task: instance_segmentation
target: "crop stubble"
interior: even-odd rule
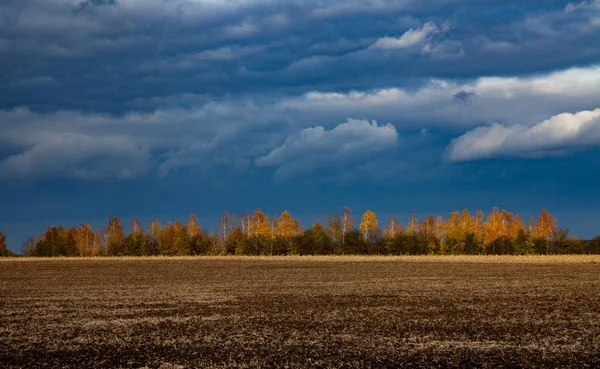
[[[231,258],[162,258],[9,260],[0,262],[0,367],[180,367],[437,367],[463,366],[468,367],[600,367],[600,264],[598,258],[421,258],[309,257]]]

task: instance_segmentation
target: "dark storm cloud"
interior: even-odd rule
[[[466,84],[444,80],[436,80],[414,91],[400,88],[380,89],[342,93],[313,91],[300,96],[260,98],[253,96],[212,100],[205,96],[181,95],[177,98],[188,107],[171,106],[151,112],[130,112],[121,116],[65,110],[48,113],[22,108],[0,112],[0,119],[3,123],[0,144],[9,149],[8,155],[0,158],[0,176],[5,179],[54,177],[83,178],[126,178],[155,173],[165,177],[183,169],[207,175],[216,168],[229,167],[240,175],[262,161],[255,159],[267,156],[304,133],[331,130],[349,118],[362,121],[374,119],[392,124],[400,135],[432,130],[454,132],[457,136],[484,122],[526,127],[558,114],[596,109],[600,93],[600,73],[598,67],[588,67],[525,78],[507,77],[479,78]],[[341,150],[347,142],[327,139],[327,158],[336,158],[336,165],[327,167],[336,175],[340,169],[356,168],[345,165],[358,160],[370,163],[372,150],[357,149],[357,154]],[[283,177],[298,177],[289,170],[296,168],[303,173],[311,173],[305,167],[313,165],[304,152],[289,155],[289,149],[277,164],[261,166],[288,172]],[[470,105],[456,104],[451,97],[464,95],[465,91],[477,91],[477,99]],[[397,155],[405,156],[406,146],[402,141],[395,150]],[[472,140],[466,140],[469,149],[473,148]],[[394,177],[393,171],[386,171],[389,177]],[[325,162],[312,160],[320,165]]]
[[[597,61],[600,53],[597,47],[597,13],[593,4],[566,9],[567,2],[546,2],[533,5],[514,2],[438,1],[433,4],[413,1],[309,1],[305,2],[261,1],[190,1],[138,0],[108,1],[31,0],[1,4],[0,49],[11,58],[2,58],[0,94],[3,108],[26,105],[37,110],[77,109],[100,112],[123,113],[132,109],[151,111],[164,105],[161,99],[180,94],[207,94],[215,98],[233,94],[300,94],[312,90],[342,91],[394,86],[406,86],[433,78],[473,78],[483,75],[508,75],[547,71]],[[411,48],[372,47],[383,41],[402,38],[407,32],[433,28],[429,35]],[[25,87],[27,81],[42,78],[51,79],[53,84]],[[89,12],[73,12],[74,8],[94,9]]]

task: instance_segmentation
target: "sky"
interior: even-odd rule
[[[393,214],[405,223],[411,213],[447,215],[463,208],[488,212],[494,207],[505,208],[527,219],[545,208],[576,236],[588,238],[600,233],[600,6],[600,1],[429,0],[2,0],[0,8],[0,227],[7,235],[9,247],[17,252],[26,237],[43,232],[49,224],[77,225],[84,221],[101,228],[110,216],[119,215],[126,225],[134,215],[146,220],[184,220],[192,212],[212,232],[223,209],[238,215],[259,208],[272,215],[287,209],[307,227],[348,205],[357,219],[367,208],[376,211],[382,223]]]

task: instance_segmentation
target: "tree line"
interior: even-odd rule
[[[558,229],[556,219],[543,208],[536,221],[532,218],[525,224],[517,214],[495,208],[486,216],[479,210],[473,215],[466,209],[461,212],[454,212],[446,219],[431,214],[420,220],[413,213],[404,227],[396,217],[392,216],[382,225],[373,211],[368,210],[363,214],[357,227],[351,210],[347,207],[340,213],[330,214],[324,222],[316,222],[307,230],[286,210],[278,216],[270,216],[259,210],[239,217],[223,212],[215,231],[209,233],[199,225],[197,215],[191,214],[186,222],[175,221],[162,224],[152,219],[145,229],[137,216],[132,219],[128,234],[119,217],[112,217],[102,229],[95,230],[88,224],[83,223],[76,227],[50,226],[42,234],[28,238],[21,248],[24,256],[129,256],[164,255],[304,255],[359,254],[421,255],[428,254],[446,255],[467,254],[600,254],[600,236],[588,242],[569,235],[569,229]],[[4,233],[0,232],[0,255],[9,256]]]

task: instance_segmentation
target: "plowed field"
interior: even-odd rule
[[[600,367],[600,261],[598,257],[497,258],[474,257],[337,257],[221,258],[30,259],[0,261],[0,367],[136,368],[215,367],[471,367]]]

